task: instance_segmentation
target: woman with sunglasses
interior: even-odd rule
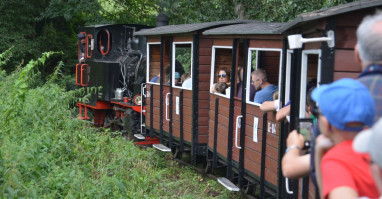
[[[217,82],[226,83],[229,88],[230,84],[230,71],[226,68],[223,68],[219,69],[219,71],[217,75],[217,80],[218,78]],[[212,89],[211,87],[212,92],[216,92],[215,88],[216,82],[212,87]]]

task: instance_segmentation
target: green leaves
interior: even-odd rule
[[[210,188],[206,183],[214,183],[210,181],[204,183],[200,182],[200,175],[195,174],[191,169],[186,169],[169,160],[172,157],[167,157],[151,148],[141,149],[135,146],[131,141],[127,141],[117,132],[112,137],[109,129],[95,129],[87,123],[76,119],[75,111],[67,108],[79,91],[65,91],[65,88],[56,83],[56,78],[54,74],[59,74],[59,68],[45,82],[39,74],[55,53],[46,53],[35,61],[31,61],[25,66],[5,77],[0,86],[0,198],[170,198],[174,196],[188,198],[206,198],[216,196],[207,194],[203,191]],[[224,198],[233,197],[218,184],[217,187],[219,195]],[[81,89],[81,92],[95,93],[97,88]],[[22,91],[22,96],[18,90]]]

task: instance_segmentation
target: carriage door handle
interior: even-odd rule
[[[144,114],[145,110],[143,110],[143,97],[146,97],[146,85],[147,84],[143,83],[141,85],[141,111],[140,115],[141,127],[141,134],[143,134],[143,127],[146,125],[144,124],[143,123],[143,112]]]
[[[244,116],[241,115],[237,116],[236,121],[236,125],[235,132],[236,130],[235,135],[235,147],[239,149],[241,149],[241,146],[238,146],[238,128],[240,127],[239,120],[239,119],[243,117]]]
[[[289,194],[293,194],[293,191],[290,191],[289,188],[289,182],[288,178],[285,178],[285,180],[286,192]]]
[[[166,96],[166,121],[170,121],[170,119],[168,117],[168,107],[170,103],[169,102],[170,99],[167,97],[172,93],[167,93]]]

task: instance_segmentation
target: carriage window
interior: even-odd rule
[[[187,89],[192,89],[192,42],[173,42],[173,46],[172,65],[172,83],[174,87],[182,88]]]
[[[159,84],[160,82],[160,42],[156,42],[154,43],[147,43],[147,63],[146,61],[147,67],[147,75],[146,77],[147,83]]]
[[[301,79],[300,100],[300,111],[299,116],[300,118],[304,118],[309,117],[306,113],[306,95],[309,89],[315,86],[318,86],[318,83],[320,79],[321,73],[320,75],[321,63],[321,50],[304,50],[302,53],[302,58]]]
[[[230,79],[232,60],[232,47],[220,46],[213,46],[212,50],[211,67],[211,73],[210,92],[219,95],[223,96],[228,98],[230,95]]]
[[[279,93],[279,73],[281,66],[282,60],[281,49],[261,48],[250,48],[249,50],[247,74],[247,84],[247,88],[246,101],[250,104],[259,105],[265,101],[272,101],[278,99]],[[254,87],[255,92],[251,91],[251,87]]]
[[[99,32],[97,36],[98,40],[98,48],[97,48],[100,53],[105,56],[106,55],[108,54],[111,48],[111,36],[110,32],[106,29],[104,29]]]

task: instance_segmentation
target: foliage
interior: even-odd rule
[[[185,198],[210,198],[216,196],[223,198],[239,197],[227,191],[215,181],[206,179],[195,173],[190,168],[180,167],[161,153],[149,148],[145,150],[135,147],[133,143],[116,134],[112,135],[107,129],[94,129],[89,124],[73,118],[73,110],[67,108],[77,91],[67,91],[56,83],[59,70],[49,74],[45,82],[41,71],[57,53],[44,53],[42,57],[31,61],[25,66],[19,68],[3,79],[0,87],[0,198],[170,198],[174,197]]]
[[[162,12],[166,14],[170,17],[170,24],[183,24],[194,23],[216,21],[236,19],[236,15],[234,10],[235,6],[234,1],[230,0],[212,0],[208,1],[200,0],[158,0],[159,12]]]
[[[158,14],[157,10],[158,10],[157,0],[141,0],[137,1],[125,0],[102,0],[104,1],[99,1],[103,9],[101,13],[104,18],[113,23],[120,23],[141,24],[155,26],[155,18]]]
[[[13,50],[14,48],[12,45],[12,47],[8,49],[2,53],[0,55],[0,70],[3,68],[1,67],[8,63],[13,54]]]
[[[237,0],[237,5],[239,8],[239,12],[243,12],[244,18],[249,19],[254,19],[273,22],[287,22],[295,18],[299,14],[313,11],[354,1],[356,0],[312,0],[308,1],[304,0],[266,0],[256,1],[256,3],[252,0]]]
[[[191,65],[191,58],[192,60],[191,53],[191,47],[178,48],[177,46],[176,51],[176,60],[177,60],[181,63],[183,67],[185,72],[187,73],[191,73],[190,69]]]
[[[170,24],[180,24],[237,19],[244,19],[285,22],[291,20],[298,14],[353,1],[354,0],[314,0],[310,1],[300,0],[214,0],[208,1],[198,0],[102,0],[6,0],[0,2],[0,39],[0,52],[3,52],[13,46],[13,55],[3,69],[9,73],[15,69],[14,67],[26,60],[36,59],[43,52],[51,51],[62,52],[61,56],[64,63],[61,70],[65,74],[74,73],[73,66],[77,63],[76,56],[76,35],[78,27],[87,25],[100,24],[133,23],[154,26],[157,14],[161,12],[167,14],[170,18]]]

